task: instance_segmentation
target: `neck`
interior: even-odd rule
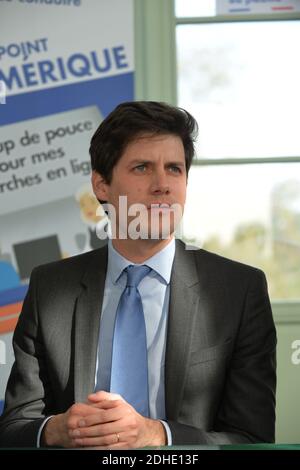
[[[142,239],[135,240],[127,239],[113,239],[112,242],[113,247],[124,257],[130,261],[136,264],[141,264],[145,261],[153,256],[160,251],[171,242],[171,240],[174,238],[172,234],[169,238],[160,240]]]

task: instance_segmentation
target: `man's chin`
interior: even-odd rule
[[[117,226],[117,231],[112,231],[113,237],[124,239],[137,240],[163,240],[170,239],[174,234],[175,230],[173,220],[168,220],[161,218],[157,218],[154,222],[147,219],[136,221],[132,221],[126,226]]]
[[[170,239],[173,235],[174,233],[174,229],[172,228],[164,228],[154,229],[153,228],[143,231],[145,232],[141,231],[140,235],[140,239],[151,240],[151,241],[162,240]]]
[[[147,228],[144,230],[140,230],[132,232],[128,231],[127,236],[127,237],[122,236],[121,238],[126,238],[132,240],[144,240],[155,241],[164,240],[172,238],[174,234],[174,230],[168,229],[150,230]]]

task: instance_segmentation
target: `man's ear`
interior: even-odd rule
[[[109,186],[104,177],[99,173],[94,170],[93,169],[91,177],[91,181],[94,193],[97,199],[103,201],[107,201],[108,199],[108,186]]]

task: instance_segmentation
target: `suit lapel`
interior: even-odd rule
[[[82,279],[82,290],[77,300],[75,319],[75,355],[74,374],[75,402],[85,402],[88,394],[93,392],[94,388],[97,350],[98,344],[100,317],[102,306],[107,264],[107,246],[99,250],[97,250]]]
[[[192,289],[198,282],[197,270],[194,257],[192,251],[186,251],[185,246],[181,241],[176,240],[176,249],[170,285],[170,302],[167,334],[166,355],[165,378],[166,413],[167,419],[176,420],[182,397],[187,370],[190,352],[191,336],[193,329],[193,323],[199,304],[199,295]]]

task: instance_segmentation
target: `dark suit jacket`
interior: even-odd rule
[[[173,445],[274,442],[275,406],[275,360],[276,334],[269,301],[265,277],[262,271],[202,250],[186,250],[184,244],[177,240],[171,281],[165,369],[166,416],[173,438]],[[5,411],[0,421],[0,445],[5,446],[36,446],[38,430],[46,416],[64,412],[75,402],[85,401],[88,394],[93,392],[99,331],[99,323],[107,265],[107,246],[98,250],[34,269],[28,293],[14,335],[15,362],[7,385]]]

